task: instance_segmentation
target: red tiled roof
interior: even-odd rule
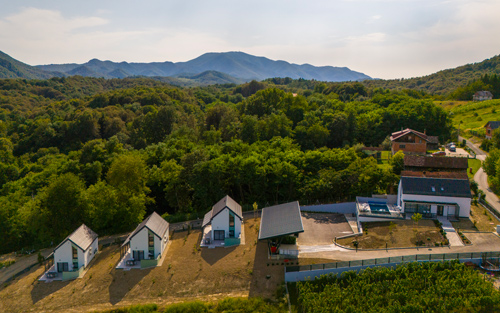
[[[407,129],[392,133],[390,138],[392,142],[393,141],[409,133],[412,133],[421,138],[427,141],[428,141],[427,135],[423,133],[407,128]]]
[[[467,173],[465,171],[455,172],[451,172],[443,171],[439,172],[421,171],[414,171],[406,170],[401,172],[401,176],[412,177],[420,177],[437,178],[458,179],[468,179]]]
[[[405,155],[404,159],[404,163],[405,167],[418,167],[425,168],[448,169],[468,169],[468,159],[461,157],[444,157],[446,156],[438,157],[425,156],[413,155]]]

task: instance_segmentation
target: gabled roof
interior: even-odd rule
[[[491,129],[496,129],[500,127],[500,121],[488,121],[486,125],[483,127],[488,127],[488,125],[489,125]]]
[[[122,246],[124,246],[129,243],[131,239],[145,227],[147,228],[157,236],[161,239],[163,238],[169,227],[169,223],[163,219],[160,215],[155,212],[154,211],[151,215],[144,219],[128,237],[125,241]]]
[[[432,196],[455,197],[471,198],[471,193],[469,181],[468,179],[458,179],[438,178],[416,177],[401,177],[400,185],[401,184],[403,194],[424,195]]]
[[[428,136],[425,134],[408,128],[397,132],[392,133],[390,139],[392,141],[396,140],[401,137],[406,135],[407,134],[412,133],[417,136],[421,138],[426,141],[428,141]]]
[[[84,224],[83,224],[78,228],[61,242],[54,250],[55,251],[68,240],[77,246],[83,251],[86,251],[87,249],[98,236],[97,234]]]
[[[297,233],[304,232],[301,216],[300,206],[298,201],[278,205],[269,207],[267,207],[262,209],[261,220],[259,232],[259,240],[294,234]]]
[[[474,95],[474,96],[487,97],[491,97],[493,96],[491,92],[489,91],[477,91]]]
[[[211,210],[205,214],[203,221],[202,226],[203,227],[210,223],[215,216],[217,215],[226,208],[227,208],[231,211],[238,217],[242,220],[243,220],[242,212],[242,208],[237,202],[227,195],[223,198],[213,206]]]
[[[462,169],[466,170],[468,167],[468,158],[460,157],[448,157],[444,156],[436,157],[429,156],[411,155],[404,155],[404,163],[405,167],[435,168],[436,169]]]

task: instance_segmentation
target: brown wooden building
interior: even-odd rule
[[[428,150],[433,150],[438,148],[439,144],[438,137],[436,136],[427,136],[425,132],[423,133],[407,128],[407,129],[392,133],[390,138],[392,143],[392,147],[391,150],[393,155],[398,151],[402,151],[406,154],[418,154],[425,155]]]

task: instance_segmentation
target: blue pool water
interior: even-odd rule
[[[369,203],[370,209],[372,213],[377,214],[388,214],[389,216],[390,212],[389,209],[386,204],[373,203]]]

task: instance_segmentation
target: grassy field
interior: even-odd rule
[[[467,219],[461,219],[460,222],[452,222],[453,226],[461,231],[476,232],[476,231],[487,232],[491,232],[496,231],[496,225],[498,224],[498,220],[486,210],[481,206],[475,205],[471,205],[471,216]]]
[[[484,135],[484,125],[489,121],[496,121],[500,120],[500,100],[492,100],[488,101],[476,102],[468,101],[470,102],[462,101],[437,101],[436,103],[440,105],[452,114],[453,124],[455,128],[459,128],[463,131],[467,131],[471,130],[477,132],[478,136],[482,138]]]
[[[469,179],[473,179],[474,176],[476,172],[480,169],[482,164],[481,160],[477,159],[471,159],[473,158],[468,159],[468,167],[473,169],[471,174],[470,170],[467,171]]]
[[[390,169],[393,167],[389,164],[389,160],[391,156],[391,151],[381,151],[381,157],[378,161],[378,167],[384,169]]]
[[[418,226],[415,226],[412,220],[400,220],[392,222],[395,225],[391,235],[390,222],[371,222],[362,224],[364,232],[362,236],[340,239],[337,241],[339,244],[353,248],[355,248],[354,242],[357,240],[358,244],[358,249],[382,249],[386,248],[386,242],[388,248],[394,248],[415,247],[418,240],[422,240],[425,246],[435,246],[435,242],[440,244],[444,239],[440,233],[440,228],[436,227],[432,220],[421,220]],[[416,229],[419,233],[415,232]]]

